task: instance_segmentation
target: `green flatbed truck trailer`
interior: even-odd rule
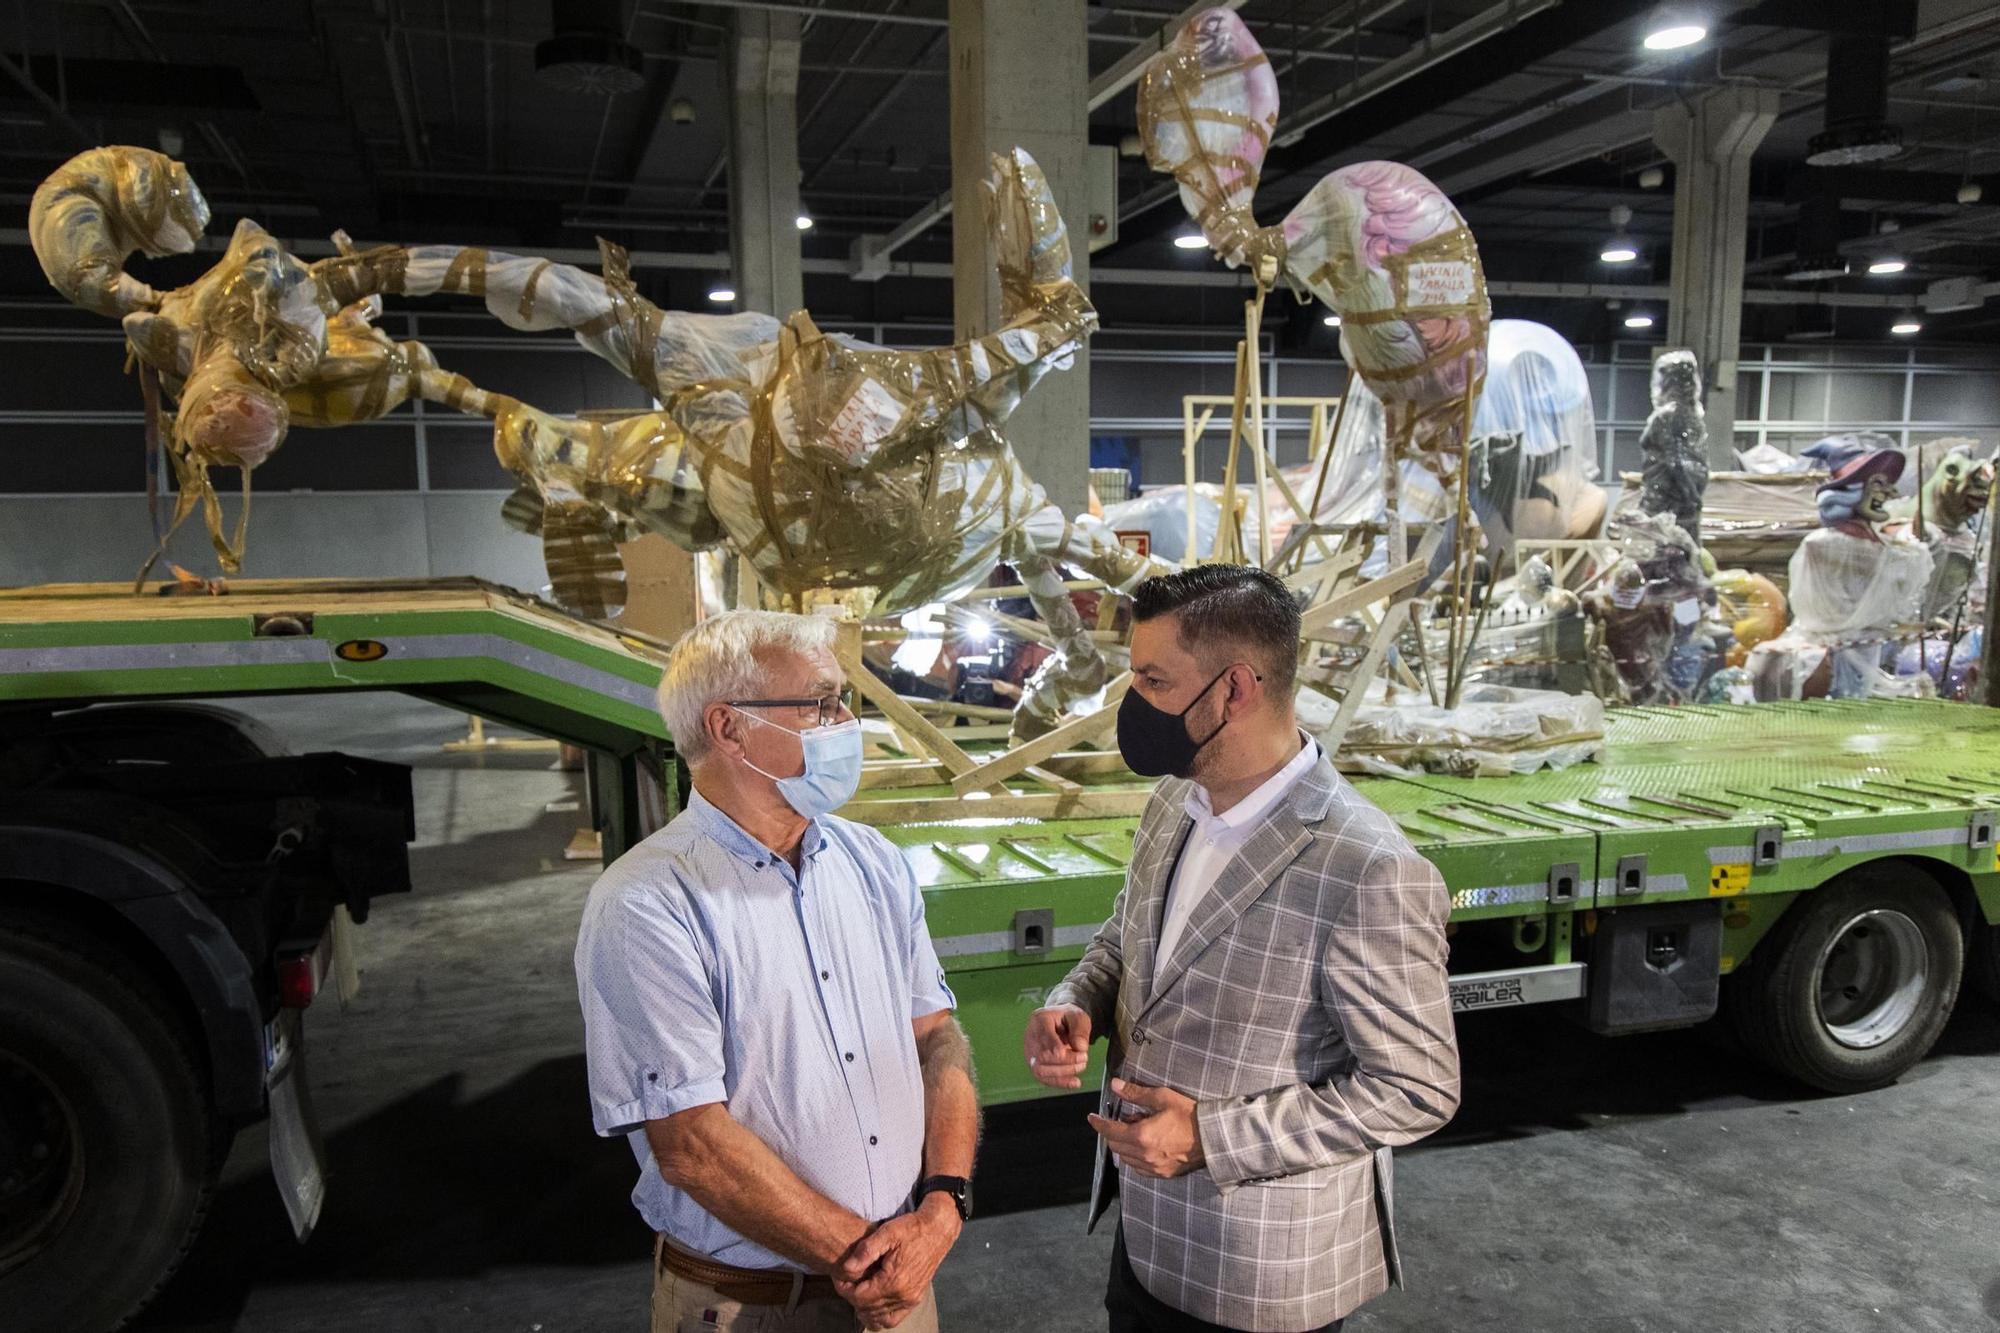
[[[184,1253],[233,1130],[268,1116],[275,1175],[301,1235],[316,1216],[321,1186],[305,1081],[302,1009],[339,969],[336,942],[376,895],[407,887],[408,771],[346,756],[291,756],[255,727],[202,701],[238,696],[395,690],[588,747],[593,816],[610,859],[678,811],[686,785],[651,699],[664,658],[658,646],[575,620],[533,599],[469,579],[415,583],[246,582],[221,597],[139,597],[110,584],[0,591],[0,1302],[36,1328],[106,1328],[148,1298]],[[1933,702],[1880,701],[1613,711],[1602,763],[1509,778],[1364,777],[1354,780],[1440,869],[1451,895],[1453,1005],[1463,1011],[1538,1004],[1586,1029],[1613,1035],[1700,1023],[1723,1011],[1751,1050],[1810,1086],[1847,1091],[1893,1080],[1930,1049],[1964,982],[2000,992],[2000,710]],[[1131,850],[1138,779],[1105,773],[1088,788],[1124,814],[1026,817],[966,801],[949,821],[912,817],[950,787],[869,789],[848,808],[903,847],[925,891],[931,933],[958,995],[988,1104],[1044,1096],[1017,1055],[1023,1022],[1109,914]]]

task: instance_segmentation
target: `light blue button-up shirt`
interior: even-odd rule
[[[956,1006],[926,929],[922,896],[899,849],[869,827],[830,816],[812,820],[803,837],[799,874],[697,792],[681,815],[618,859],[594,885],[585,908],[575,959],[583,1011],[593,1121],[599,1135],[626,1134],[641,1170],[632,1200],[648,1224],[689,1250],[738,1267],[796,1269],[798,1265],[738,1235],[660,1177],[642,1123],[719,1101],[814,1190],[872,1222],[903,1212],[923,1166],[924,1094],[911,1020]]]

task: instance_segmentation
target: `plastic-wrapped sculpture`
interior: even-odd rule
[[[1850,698],[1898,692],[1894,679],[1881,669],[1884,647],[1918,619],[1932,567],[1929,550],[1911,538],[1881,531],[1905,460],[1898,451],[1852,448],[1839,452],[1840,441],[1828,441],[1827,457],[1836,467],[1817,492],[1823,527],[1807,536],[1791,560],[1789,592],[1794,619],[1786,633],[1751,650],[1747,664],[1760,699],[1821,697]]]
[[[1597,588],[1583,597],[1584,609],[1603,624],[1605,641],[1616,666],[1620,690],[1630,703],[1684,702],[1694,694],[1716,657],[1703,624],[1716,597],[1692,539],[1665,513],[1614,518],[1606,534],[1618,543],[1621,555]]]
[[[253,468],[280,443],[289,424],[329,425],[381,415],[413,393],[495,419],[497,454],[526,484],[505,511],[519,525],[541,528],[559,600],[600,615],[620,600],[614,541],[649,530],[696,550],[727,540],[768,586],[794,598],[816,589],[871,589],[870,609],[886,613],[951,595],[983,581],[997,561],[1014,562],[1061,648],[1031,687],[1016,726],[1032,733],[1107,678],[1105,663],[1060,587],[1059,559],[1125,589],[1162,567],[1127,551],[1099,521],[1067,518],[1021,468],[1000,428],[1041,375],[1066,364],[1096,323],[1095,311],[1071,277],[1069,241],[1043,175],[1025,152],[996,158],[986,193],[999,256],[1005,323],[995,333],[955,346],[908,353],[820,332],[807,314],[705,316],[660,310],[635,290],[618,249],[606,245],[603,276],[537,258],[452,246],[384,247],[304,265],[246,220],[220,265],[187,288],[160,297],[117,271],[131,250],[191,248],[206,212],[180,166],[144,149],[99,149],[62,168],[36,195],[35,246],[58,289],[88,307],[122,315],[133,350],[179,400],[173,453],[182,484],[177,521],[201,501],[224,569],[238,569],[240,545],[224,541],[207,467]],[[607,422],[568,421],[440,370],[420,346],[393,343],[366,324],[381,294],[483,296],[489,311],[517,330],[564,329],[655,397],[661,408]],[[178,206],[176,231],[158,221],[153,201],[163,193]]]
[[[1943,456],[1929,471],[1918,493],[1889,503],[1890,522],[1885,531],[1891,535],[1908,536],[1923,543],[1932,551],[1933,573],[1923,602],[1926,620],[1963,619],[1960,603],[1967,596],[1981,552],[1972,523],[1987,510],[1995,478],[1994,461],[1973,457],[1974,440],[1938,440],[1932,447],[1945,449]]]
[[[201,506],[219,562],[228,573],[239,569],[245,528],[231,540],[222,534],[220,507],[207,473],[211,466],[237,466],[247,475],[280,445],[290,425],[331,426],[372,420],[414,396],[441,394],[434,357],[418,343],[395,343],[369,325],[379,304],[334,298],[318,274],[247,218],[239,223],[220,262],[187,287],[161,293],[123,273],[122,265],[134,251],[154,256],[193,251],[209,218],[208,205],[182,165],[150,149],[109,147],[87,151],[65,164],[36,190],[30,209],[30,240],[50,282],[65,297],[86,309],[119,319],[144,377],[149,407],[157,410],[159,388],[179,404],[165,445],[179,484],[173,527]]]
[[[1416,456],[1435,476],[1453,478],[1471,427],[1472,406],[1484,379],[1489,306],[1483,272],[1471,233],[1446,196],[1414,168],[1384,160],[1349,164],[1323,178],[1275,228],[1258,225],[1250,204],[1277,119],[1279,90],[1266,56],[1234,11],[1218,8],[1198,14],[1147,66],[1138,97],[1140,131],[1152,167],[1175,176],[1183,204],[1225,263],[1251,266],[1260,283],[1270,286],[1279,275],[1340,313],[1343,356],[1384,406],[1390,484],[1404,456]]]
[[[1490,542],[1506,548],[1518,537],[1557,539],[1586,537],[1598,530],[1607,509],[1608,494],[1595,481],[1596,420],[1588,380],[1574,347],[1551,328],[1531,321],[1502,319],[1491,323],[1487,347],[1488,375],[1476,405],[1472,430],[1476,439],[1472,499]]]
[[[1705,415],[1701,399],[1700,368],[1694,353],[1682,349],[1663,352],[1654,362],[1651,380],[1652,411],[1639,441],[1643,456],[1643,491],[1640,505],[1646,513],[1667,513],[1699,543],[1701,507],[1709,476]]]

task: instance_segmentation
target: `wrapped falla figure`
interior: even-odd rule
[[[1643,458],[1641,507],[1645,513],[1666,513],[1699,544],[1701,508],[1709,477],[1708,443],[1698,361],[1691,350],[1664,351],[1653,364],[1651,380],[1652,409],[1639,441]]]
[[[1984,584],[1973,576],[1984,553],[1976,525],[1988,506],[1995,478],[1994,461],[1975,456],[1976,440],[1945,438],[1925,447],[1926,453],[1941,452],[1916,493],[1891,502],[1888,534],[1908,537],[1926,544],[1933,558],[1933,572],[1924,597],[1924,618],[1932,622],[1979,622]]]
[[[1789,566],[1789,591],[1793,622],[1782,636],[1755,646],[1746,664],[1759,699],[1827,697],[1854,698],[1902,692],[1882,666],[1884,647],[1919,620],[1932,565],[1930,551],[1907,535],[1883,531],[1905,462],[1901,452],[1830,440],[1822,454],[1832,471],[1816,492],[1822,527],[1805,537]]]
[[[541,536],[557,600],[585,615],[613,615],[623,601],[616,542],[649,531],[696,550],[727,543],[774,593],[795,601],[819,589],[855,591],[868,612],[887,615],[983,584],[997,562],[1015,565],[1057,645],[1016,714],[1017,732],[1035,734],[1106,682],[1109,667],[1063,589],[1059,560],[1123,589],[1169,567],[1129,552],[1100,521],[1068,517],[1024,471],[1002,432],[1008,417],[1044,374],[1067,367],[1098,319],[1072,274],[1068,236],[1042,172],[1022,150],[995,156],[985,192],[1003,296],[1003,326],[962,344],[923,350],[889,349],[820,330],[807,313],[698,315],[660,309],[636,290],[620,249],[606,244],[601,275],[534,257],[459,246],[383,246],[306,265],[246,219],[220,265],[187,288],[161,295],[121,273],[129,254],[190,251],[208,214],[183,167],[150,150],[107,147],[69,162],[37,193],[31,236],[53,284],[77,304],[122,318],[131,348],[177,405],[170,439],[181,490],[177,523],[199,502],[224,570],[239,568],[244,530],[226,539],[207,469],[231,464],[248,473],[281,444],[290,425],[338,425],[379,416],[414,395],[494,419],[497,455],[523,483],[502,514]],[[483,389],[443,369],[418,345],[391,342],[368,324],[382,294],[481,296],[493,316],[519,331],[562,329],[644,389],[661,407],[607,421],[576,421]]]
[[[1197,14],[1146,67],[1138,98],[1139,127],[1151,167],[1175,177],[1183,204],[1223,262],[1249,268],[1264,287],[1282,279],[1340,313],[1342,356],[1381,403],[1387,456],[1381,465],[1391,523],[1399,523],[1397,487],[1400,464],[1408,456],[1449,485],[1471,433],[1472,409],[1484,380],[1490,307],[1476,245],[1463,219],[1440,189],[1412,167],[1384,160],[1353,163],[1325,176],[1277,226],[1260,226],[1252,210],[1253,197],[1278,116],[1278,85],[1267,58],[1239,16],[1227,8]]]

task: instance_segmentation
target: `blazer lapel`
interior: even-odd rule
[[[1301,778],[1289,794],[1256,827],[1240,850],[1224,867],[1210,890],[1195,907],[1170,957],[1153,966],[1152,951],[1158,940],[1160,920],[1154,917],[1147,947],[1149,989],[1142,992],[1141,1016],[1159,1002],[1207,947],[1227,931],[1237,918],[1268,889],[1312,841],[1307,825],[1324,817],[1332,802],[1338,779],[1325,756]],[[1159,870],[1159,893],[1163,902],[1171,861]]]
[[[1170,880],[1194,823],[1183,807],[1175,806],[1172,825],[1164,828],[1143,862],[1134,865],[1129,882],[1131,897],[1127,921],[1128,928],[1126,968],[1127,980],[1142,1003],[1152,990],[1158,940],[1163,925],[1165,902]]]

